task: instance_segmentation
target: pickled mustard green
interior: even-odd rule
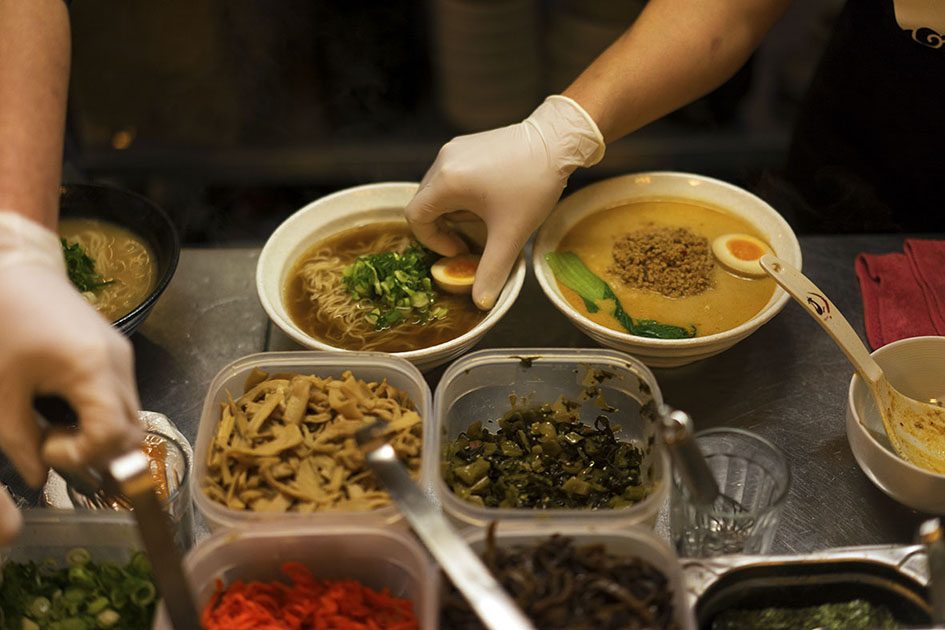
[[[509,508],[617,508],[630,505],[645,498],[648,492],[640,474],[644,451],[629,442],[620,440],[606,415],[599,415],[591,426],[581,422],[576,411],[579,404],[562,398],[555,402],[525,409],[513,409],[498,420],[498,430],[490,431],[479,421],[473,423],[447,446],[443,463],[444,480],[453,492],[462,499],[486,507]]]

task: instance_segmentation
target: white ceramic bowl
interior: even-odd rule
[[[258,295],[263,308],[275,324],[291,338],[306,347],[319,350],[343,350],[311,337],[293,322],[286,309],[283,299],[283,291],[293,264],[310,247],[336,233],[368,223],[403,220],[403,209],[417,191],[418,183],[391,182],[364,185],[339,191],[316,200],[297,211],[282,223],[272,234],[262,249],[257,265],[256,282]],[[526,270],[524,259],[520,256],[494,306],[485,318],[465,334],[441,344],[409,351],[392,353],[413,363],[421,370],[428,370],[458,357],[475,345],[505,314],[515,301],[523,284]]]
[[[893,499],[914,509],[940,515],[945,514],[945,476],[918,467],[902,459],[893,451],[869,389],[855,373],[850,382],[846,412],[846,430],[851,449],[858,464],[871,481]],[[871,354],[884,371],[891,384],[902,393],[918,400],[945,399],[945,336],[927,336],[900,340],[879,348]]]
[[[540,285],[551,302],[581,330],[600,344],[630,353],[651,367],[671,367],[683,365],[718,354],[750,335],[780,311],[790,297],[778,286],[766,305],[750,320],[730,330],[706,336],[675,340],[646,338],[623,333],[592,322],[571,306],[563,296],[545,258],[545,254],[554,251],[567,232],[582,219],[598,211],[639,200],[654,199],[681,199],[699,202],[722,209],[749,222],[763,234],[777,255],[800,270],[802,261],[800,246],[791,227],[779,213],[758,197],[736,186],[705,176],[675,172],[646,172],[616,177],[592,184],[563,199],[556,207],[538,232],[533,249],[533,267]]]

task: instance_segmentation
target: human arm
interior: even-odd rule
[[[0,140],[0,208],[14,211],[54,231],[58,214],[58,188],[60,183],[67,94],[70,62],[70,34],[67,9],[62,0],[1,0],[0,5]]]
[[[562,92],[580,104],[596,122],[606,142],[611,142],[646,125],[708,93],[730,78],[747,60],[788,7],[791,0],[650,0],[633,24]]]
[[[131,447],[138,442],[141,430],[137,423],[138,400],[133,373],[133,356],[130,343],[89,306],[67,279],[60,243],[56,234],[69,63],[69,19],[63,0],[0,0],[0,401],[0,447],[31,486],[39,486],[45,478],[46,462],[70,468]],[[48,440],[43,448],[40,429],[33,416],[33,398],[40,395],[59,395],[69,401],[79,417],[80,432]],[[0,542],[9,539],[19,527],[20,518],[9,496],[0,492]]]
[[[519,252],[558,201],[571,173],[579,166],[591,166],[601,158],[606,144],[700,97],[725,81],[743,64],[790,3],[786,0],[651,0],[634,24],[577,78],[559,97],[552,97],[520,124],[455,138],[444,146],[404,212],[418,240],[444,256],[462,252],[463,244],[448,228],[442,217],[464,210],[486,222],[487,242],[473,288],[473,299],[480,308],[491,308]]]

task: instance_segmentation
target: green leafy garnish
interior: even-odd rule
[[[140,561],[143,555],[140,551],[124,566],[111,562],[94,563],[85,550],[72,550],[66,557],[63,566],[51,557],[42,562],[7,562],[3,565],[0,589],[0,608],[3,628],[39,630],[100,629],[145,630],[150,629],[157,599],[149,563]]]
[[[754,609],[725,609],[712,620],[712,628],[722,630],[753,630],[759,628],[770,630],[789,630],[793,628],[820,628],[824,630],[857,630],[868,628],[876,630],[902,628],[886,605],[874,604],[862,599],[857,599],[847,602],[830,602],[819,605],[795,608],[777,607]]]
[[[448,309],[436,303],[437,293],[433,290],[430,269],[432,254],[420,244],[412,243],[403,253],[387,252],[363,256],[343,269],[343,281],[347,290],[357,299],[369,301],[374,307],[365,315],[374,325],[377,331],[405,321],[413,321],[423,324],[446,315]]]
[[[625,311],[609,285],[587,268],[578,256],[572,252],[550,252],[545,255],[545,259],[558,281],[574,291],[582,298],[589,313],[596,313],[599,309],[598,300],[612,300],[614,304],[612,315],[627,332],[638,336],[665,339],[678,339],[695,337],[696,329],[694,325],[687,328],[659,323],[651,319],[633,319]]]
[[[95,260],[89,256],[83,247],[78,243],[69,244],[65,238],[60,238],[70,281],[82,292],[94,291],[114,282],[113,280],[105,280],[95,269]]]
[[[580,403],[562,398],[553,403],[525,409],[512,409],[498,420],[499,429],[493,433],[478,420],[447,445],[443,463],[444,480],[454,493],[462,499],[486,507],[513,508],[620,508],[644,499],[648,492],[641,473],[644,455],[642,450],[628,441],[618,440],[607,416],[598,415],[592,426],[581,422],[577,408]]]

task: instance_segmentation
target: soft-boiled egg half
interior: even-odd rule
[[[716,258],[722,265],[739,274],[755,277],[760,277],[766,275],[758,260],[765,254],[770,252],[770,248],[758,238],[745,234],[726,234],[716,238],[712,243],[712,251]]]
[[[460,294],[471,292],[481,256],[474,254],[462,254],[457,256],[441,258],[431,266],[431,274],[438,287],[447,292]]]

